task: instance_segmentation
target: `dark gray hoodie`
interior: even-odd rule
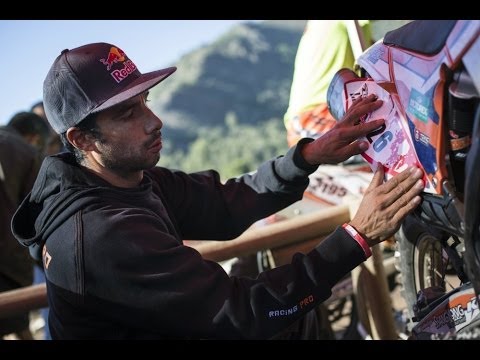
[[[13,235],[37,258],[43,255],[50,309],[49,326],[53,339],[211,338],[269,338],[300,318],[331,295],[331,286],[366,258],[363,250],[341,227],[307,255],[296,254],[290,264],[260,274],[257,279],[229,277],[217,263],[204,260],[197,251],[182,244],[182,239],[230,239],[239,235],[254,222],[271,214],[300,199],[308,183],[308,175],[317,168],[304,162],[298,148],[292,148],[285,156],[264,163],[256,173],[221,183],[218,174],[213,171],[191,174],[156,167],[144,172],[144,178],[138,187],[129,189],[115,187],[77,165],[72,155],[65,153],[45,159],[33,189],[17,211],[12,222]]]

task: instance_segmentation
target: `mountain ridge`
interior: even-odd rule
[[[182,56],[176,64],[178,70],[171,77],[150,92],[151,108],[161,117],[164,124],[165,141],[169,141],[169,135],[173,146],[186,151],[191,143],[197,138],[201,128],[221,127],[226,128],[225,119],[232,116],[241,124],[258,124],[272,118],[282,119],[288,103],[294,60],[299,41],[306,21],[293,21],[271,20],[258,23],[249,22],[236,25],[213,42],[202,46]]]

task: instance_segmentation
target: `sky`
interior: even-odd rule
[[[17,111],[28,111],[33,104],[41,100],[43,81],[53,62],[63,49],[71,49],[91,42],[107,42],[118,46],[133,60],[142,73],[173,65],[183,55],[203,45],[210,43],[233,26],[246,20],[81,20],[0,20],[0,125],[6,123]]]

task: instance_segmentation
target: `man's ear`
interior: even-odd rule
[[[76,148],[85,151],[92,151],[96,150],[95,142],[95,138],[90,134],[86,133],[78,128],[76,127],[72,127],[67,130],[66,137],[70,144]]]

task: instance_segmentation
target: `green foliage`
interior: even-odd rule
[[[234,177],[254,170],[264,161],[285,153],[288,149],[286,141],[286,133],[282,119],[274,118],[257,125],[240,124],[231,120],[235,118],[231,116],[226,119],[227,127],[204,128],[200,129],[198,138],[191,144],[186,152],[174,149],[174,144],[168,143],[168,138],[164,141],[166,145],[159,163],[160,166],[179,169],[188,172],[192,172],[210,169],[216,169],[221,175],[222,179]]]
[[[198,136],[198,129],[205,127],[225,126],[225,118],[231,113],[235,115],[239,123],[257,125],[270,118],[282,118],[288,106],[288,100],[293,73],[295,56],[305,21],[290,21],[280,20],[261,23],[239,24],[210,44],[206,45],[187,54],[174,64],[178,69],[172,76],[150,91],[150,105],[153,111],[158,114],[164,123],[165,138],[169,137],[171,132],[175,131],[175,138],[184,151],[189,143]]]
[[[212,169],[218,170],[224,179],[255,170],[264,161],[287,151],[286,134],[282,118],[287,108],[296,51],[306,21],[293,21],[279,20],[238,25],[212,43],[186,54],[175,64],[179,70],[150,92],[151,109],[159,115],[164,124],[163,133],[164,144],[159,165],[190,172]]]

